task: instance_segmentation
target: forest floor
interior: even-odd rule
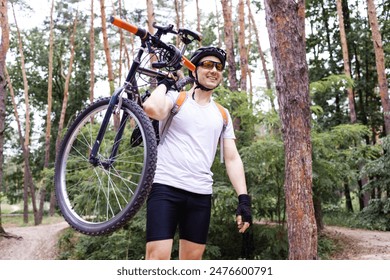
[[[330,259],[339,260],[390,260],[390,232],[366,230],[362,229],[355,229],[332,226],[326,226],[324,232],[325,235],[334,240],[340,249],[340,250],[333,255]]]
[[[65,221],[56,219],[55,223],[37,226],[25,226],[21,227],[12,225],[10,227],[4,226],[7,233],[20,237],[20,238],[0,238],[0,260],[51,260],[56,259],[56,248],[58,237],[62,231],[69,226]],[[368,230],[344,228],[343,227],[327,226],[324,231],[324,234],[335,241],[339,250],[330,258],[337,260],[390,260],[390,232],[372,231]]]

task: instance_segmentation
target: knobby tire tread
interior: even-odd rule
[[[76,225],[73,221],[63,203],[56,187],[55,188],[56,198],[62,214],[64,218],[72,228],[84,234],[92,236],[106,235],[113,232],[122,227],[133,218],[140,209],[146,200],[151,190],[155,172],[157,160],[157,146],[155,138],[155,133],[153,127],[149,118],[142,109],[142,108],[132,101],[124,98],[122,106],[124,106],[135,114],[138,118],[139,122],[143,124],[145,135],[145,141],[147,142],[148,150],[148,155],[145,162],[145,171],[144,176],[140,179],[144,182],[138,186],[136,192],[136,196],[131,201],[131,206],[126,205],[126,210],[122,214],[115,218],[115,223],[111,222],[106,224],[108,226],[102,227],[99,231],[87,229],[89,225],[87,224],[80,224]],[[95,101],[81,111],[72,123],[62,140],[60,148],[55,164],[55,170],[59,170],[66,146],[66,144],[77,125],[89,111],[101,102],[103,107],[105,102],[109,102],[111,98],[102,98]],[[60,177],[55,171],[55,186],[60,182]]]

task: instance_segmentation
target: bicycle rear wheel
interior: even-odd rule
[[[85,234],[92,235],[100,235],[109,233],[121,227],[135,215],[141,207],[148,196],[152,183],[156,166],[157,148],[154,130],[149,119],[141,108],[134,102],[124,99],[119,114],[112,114],[97,156],[98,161],[91,165],[89,156],[111,98],[106,98],[97,101],[82,111],[77,117],[65,135],[56,160],[55,171],[55,187],[58,204],[65,219],[73,228]],[[139,139],[134,139],[133,131],[137,128]],[[115,145],[118,149],[113,158],[112,151]],[[123,134],[117,139],[118,130]],[[137,145],[132,144],[136,141]]]

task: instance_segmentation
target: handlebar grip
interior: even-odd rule
[[[196,67],[189,59],[184,56],[182,56],[182,61],[185,66],[191,71],[195,71]]]
[[[129,23],[117,17],[111,16],[110,18],[110,22],[115,25],[132,33],[136,35],[137,36],[141,37],[141,39],[145,39],[148,33],[147,31],[143,29]]]

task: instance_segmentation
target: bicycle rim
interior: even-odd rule
[[[152,184],[156,164],[157,150],[155,137],[153,128],[149,119],[138,105],[125,99],[119,114],[121,121],[126,114],[128,116],[121,122],[112,115],[97,156],[99,164],[92,165],[89,161],[89,155],[107,109],[110,98],[97,101],[88,107],[77,117],[65,136],[56,163],[55,179],[57,200],[64,217],[73,228],[85,234],[94,235],[106,234],[121,227],[136,214],[146,199]],[[115,157],[110,157],[117,133],[121,127],[124,128],[121,140],[117,141],[118,147]],[[140,144],[136,146],[131,143],[131,137],[136,126],[139,130]]]

